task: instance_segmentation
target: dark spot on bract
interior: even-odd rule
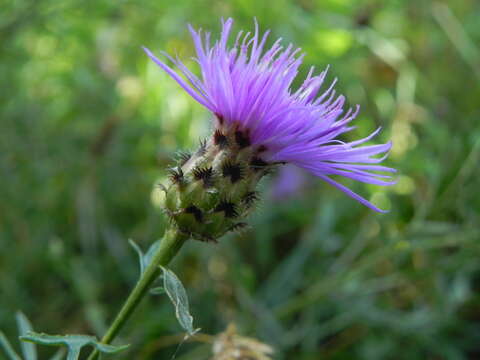
[[[243,173],[242,168],[240,164],[234,163],[227,161],[222,166],[222,175],[225,177],[229,177],[231,182],[234,183],[242,179],[243,177]]]
[[[203,212],[199,208],[194,205],[192,205],[185,208],[184,212],[188,214],[192,214],[197,222],[201,223],[203,220]]]
[[[265,145],[261,145],[257,150],[258,154],[259,153],[263,152],[267,150],[267,147]]]
[[[214,143],[222,149],[228,147],[228,139],[221,131],[217,129],[214,134]]]
[[[215,115],[217,118],[220,125],[223,125],[224,121],[224,119],[222,115],[218,113],[215,113]]]
[[[239,130],[238,130],[236,131],[235,132],[235,140],[237,144],[240,148],[244,148],[250,146],[251,144],[249,136],[243,132]]]
[[[236,206],[234,203],[227,201],[222,201],[215,207],[214,211],[217,212],[224,212],[226,217],[229,218],[233,218],[238,216],[238,212],[237,211]]]

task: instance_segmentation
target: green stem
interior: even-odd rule
[[[137,283],[104,336],[101,340],[102,343],[107,344],[111,343],[133,312],[149,289],[152,284],[158,277],[160,272],[159,265],[166,266],[180,249],[188,237],[175,230],[169,229],[166,232],[159,246],[150,263],[145,269]],[[96,359],[98,355],[98,351],[94,350],[87,359],[92,360]]]

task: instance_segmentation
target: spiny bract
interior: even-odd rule
[[[275,165],[262,162],[258,157],[258,151],[249,146],[245,146],[234,134],[224,134],[217,130],[211,138],[200,146],[198,150],[187,159],[185,153],[181,156],[178,165],[170,169],[170,185],[164,189],[166,195],[165,208],[170,218],[181,231],[198,240],[213,241],[229,231],[241,229],[246,225],[242,220],[251,212],[254,203],[258,198],[256,187],[258,181]]]

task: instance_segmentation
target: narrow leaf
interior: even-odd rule
[[[49,346],[66,346],[68,350],[67,360],[77,360],[83,346],[92,346],[102,353],[116,353],[126,349],[129,345],[118,346],[103,344],[97,341],[96,337],[84,335],[49,335],[47,334],[30,332],[26,335],[20,337],[21,340]]]
[[[174,306],[177,319],[181,326],[189,335],[193,335],[196,332],[193,328],[193,318],[189,312],[189,304],[187,294],[185,288],[175,274],[171,270],[161,267],[163,274],[164,288],[167,294]]]
[[[131,239],[128,240],[129,243],[137,253],[137,254],[139,258],[140,274],[143,274],[144,269],[143,262],[143,256],[144,256],[142,251],[138,244],[133,240]]]
[[[153,256],[155,252],[158,248],[160,244],[160,240],[155,241],[150,247],[146,253],[144,254],[139,245],[135,243],[132,239],[129,239],[129,243],[134,249],[137,253],[139,258],[140,272],[140,274],[144,274],[143,273],[146,268],[150,263]]]
[[[152,244],[143,258],[143,263],[144,269],[150,264],[155,253],[159,247],[161,242],[159,239]]]
[[[5,336],[3,332],[0,331],[0,348],[2,348],[4,352],[7,356],[9,360],[22,360],[19,356],[15,351],[8,340]]]
[[[26,335],[28,333],[33,331],[32,325],[26,316],[22,312],[18,311],[16,314],[16,318],[17,324],[19,331],[20,336]],[[37,353],[35,345],[31,343],[21,342],[21,346],[23,355],[26,360],[37,360]]]

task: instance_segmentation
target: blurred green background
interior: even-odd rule
[[[394,146],[386,164],[399,169],[398,185],[384,188],[343,181],[379,206],[392,210],[386,215],[374,213],[323,182],[307,177],[290,196],[278,195],[280,181],[275,177],[263,184],[265,194],[247,232],[224,238],[218,245],[190,242],[171,266],[187,287],[195,326],[212,335],[224,330],[228,323],[235,322],[243,334],[260,339],[276,348],[275,359],[480,359],[480,181],[480,5],[479,1],[281,0],[260,2],[255,0],[141,1],[3,0],[0,15],[0,327],[17,347],[14,311],[21,309],[32,321],[36,330],[51,333],[85,333],[101,335],[138,277],[137,257],[126,241],[132,238],[144,248],[162,236],[165,225],[156,184],[165,180],[165,170],[177,150],[195,148],[199,139],[210,134],[210,115],[146,57],[140,46],[176,54],[194,69],[192,44],[186,23],[218,33],[221,17],[235,17],[235,30],[252,29],[255,16],[263,29],[272,28],[271,44],[279,36],[306,51],[302,77],[313,64],[320,70],[330,63],[329,82],[338,76],[337,90],[363,109],[347,139],[363,137],[380,125],[384,129],[374,142],[393,140]],[[132,343],[131,350],[117,358],[170,359],[176,347],[167,337],[181,332],[167,297],[153,296],[143,303],[124,331],[119,343]],[[190,343],[181,346],[176,359],[209,359],[210,344]],[[42,358],[53,350],[41,348]]]

